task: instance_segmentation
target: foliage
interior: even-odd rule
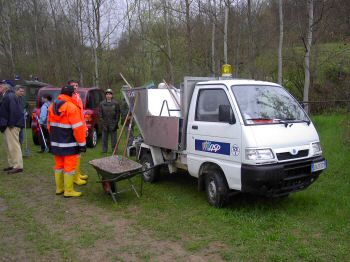
[[[121,1],[31,0],[0,1],[0,78],[10,78],[17,72],[25,78],[33,74],[45,82],[60,85],[71,78],[78,79],[86,86],[99,84],[103,88],[118,88],[125,83],[119,76],[119,71],[135,86],[139,86],[151,80],[157,82],[174,79],[174,84],[179,85],[185,75],[208,76],[214,73],[218,76],[223,60],[223,44],[224,12],[226,1],[191,1],[187,0],[147,1]],[[228,62],[235,66],[235,72],[238,77],[263,79],[276,81],[278,34],[278,8],[277,1],[251,1],[251,20],[247,19],[247,1],[229,1],[228,42]],[[314,41],[312,73],[314,85],[319,89],[327,88],[340,94],[343,90],[336,90],[336,84],[329,84],[329,80],[336,81],[335,72],[349,72],[348,53],[344,51],[349,33],[347,0],[314,1],[315,9]],[[305,1],[285,0],[283,4],[284,9],[284,78],[287,86],[299,99],[304,80],[302,73],[304,52],[303,41],[307,22]],[[212,57],[216,66],[212,73]],[[211,31],[215,23],[215,33]],[[214,46],[214,55],[212,51],[212,42]],[[166,21],[165,14],[170,18]],[[168,27],[169,34],[165,33]]]

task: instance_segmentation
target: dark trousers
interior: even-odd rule
[[[43,132],[44,137],[42,137],[40,130],[39,133],[39,140],[41,148],[41,151],[45,151],[45,147],[44,140],[45,139],[46,144],[49,150],[50,150],[50,142],[48,130],[46,127],[41,125],[41,128]]]
[[[109,131],[109,129],[107,128],[103,128],[102,133],[102,152],[107,153],[108,149],[108,140],[109,134],[111,137],[111,143],[112,151],[113,151],[116,145],[117,141],[117,130],[113,131]]]

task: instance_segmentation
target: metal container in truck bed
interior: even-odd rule
[[[144,141],[146,144],[166,149],[177,150],[186,150],[186,138],[187,118],[189,107],[195,84],[200,81],[204,81],[214,79],[207,77],[185,77],[181,89],[178,89],[171,87],[159,89],[148,89],[145,87],[135,88],[131,89],[125,86],[122,90],[125,99],[134,116],[134,118],[139,128]]]

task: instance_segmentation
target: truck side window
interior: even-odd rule
[[[195,119],[197,121],[215,122],[219,122],[219,105],[230,105],[229,101],[226,94],[224,90],[220,89],[203,89],[199,91],[197,101]]]

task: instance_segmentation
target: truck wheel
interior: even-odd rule
[[[145,172],[143,172],[143,180],[146,182],[150,182],[150,183],[154,182],[158,179],[159,175],[159,167],[157,167]],[[154,166],[154,163],[151,154],[147,153],[141,156],[140,162],[142,165],[142,170],[145,170],[150,168]]]
[[[215,207],[221,207],[225,204],[227,196],[227,194],[229,190],[223,174],[217,170],[212,171],[206,175],[206,179],[205,183],[206,187],[206,191],[207,197],[209,204]]]
[[[87,146],[90,148],[92,148],[96,147],[97,143],[97,132],[96,128],[93,128],[93,129],[91,133],[87,138]]]

